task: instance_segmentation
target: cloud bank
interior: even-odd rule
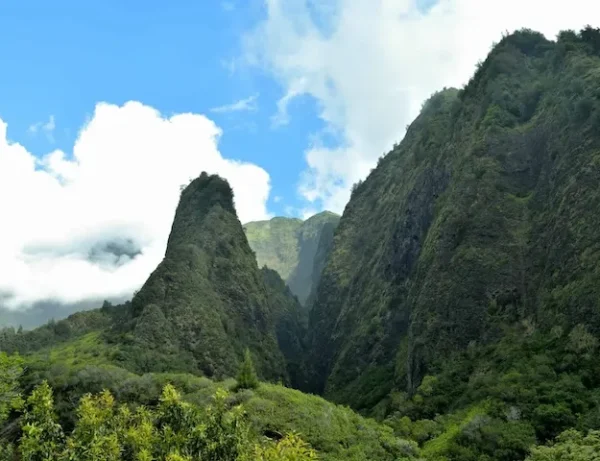
[[[501,40],[501,34],[525,27],[537,30],[552,39],[560,30],[581,28],[594,18],[600,18],[600,2],[589,0],[556,1],[528,0],[382,0],[265,0],[266,19],[245,39],[245,57],[251,63],[265,68],[279,81],[284,91],[278,105],[277,123],[289,123],[288,106],[296,97],[309,95],[318,102],[320,117],[340,141],[332,147],[317,142],[310,145],[306,152],[307,169],[302,176],[299,188],[301,195],[314,206],[341,212],[349,197],[351,185],[366,175],[379,157],[404,136],[405,128],[417,115],[424,99],[445,86],[462,86],[474,72],[477,61],[484,59],[494,42]]]
[[[0,255],[0,306],[15,309],[30,306],[41,301],[76,303],[91,299],[117,298],[127,296],[140,287],[163,257],[181,186],[204,171],[220,174],[229,180],[235,193],[236,208],[242,222],[269,218],[266,205],[270,189],[269,174],[258,166],[224,158],[217,148],[221,130],[204,115],[180,114],[166,118],[154,109],[137,102],[129,102],[121,106],[102,103],[96,106],[93,116],[81,130],[70,156],[58,149],[38,159],[21,145],[7,140],[7,125],[0,119],[0,210],[1,222]]]

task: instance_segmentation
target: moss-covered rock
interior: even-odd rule
[[[321,273],[325,255],[322,251],[327,248],[321,242],[322,238],[326,239],[332,235],[341,217],[332,212],[324,211],[313,216],[304,221],[296,218],[277,217],[267,221],[248,222],[244,227],[250,245],[256,255],[259,267],[266,266],[278,272],[281,277],[288,285],[301,304],[306,306],[311,293],[317,286]]]
[[[526,322],[530,329],[548,332],[559,324],[565,331],[582,322],[593,337],[600,335],[600,113],[600,55],[595,47],[598,30],[588,29],[579,34],[563,33],[557,42],[548,41],[540,34],[526,30],[505,37],[491,52],[464,90],[443,90],[428,101],[399,146],[384,157],[366,180],[356,187],[341,219],[316,295],[309,326],[310,338],[311,390],[361,409],[372,409],[396,388],[413,396],[425,375],[441,373],[456,354],[498,342],[505,334],[505,329]]]

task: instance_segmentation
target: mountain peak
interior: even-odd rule
[[[141,372],[174,369],[201,372],[208,376],[232,376],[246,347],[253,353],[259,374],[264,378],[286,378],[283,355],[279,349],[275,333],[279,307],[273,298],[287,301],[284,295],[279,296],[276,289],[267,289],[264,278],[258,267],[234,208],[232,190],[227,181],[218,176],[203,173],[183,190],[175,215],[165,257],[132,301],[132,324],[126,328],[134,335],[133,350],[129,355],[140,362],[129,367]],[[146,369],[147,354],[152,355],[153,369]]]
[[[225,213],[238,219],[234,205],[234,193],[227,180],[217,175],[210,175],[203,171],[200,176],[192,181],[182,192],[180,197],[168,242],[167,251],[174,245],[182,243],[199,243],[194,238],[204,226],[204,221],[212,214],[220,214]]]

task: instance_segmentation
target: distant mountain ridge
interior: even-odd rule
[[[270,220],[250,222],[243,226],[250,245],[255,254],[259,267],[266,266],[278,272],[282,279],[286,282],[293,294],[297,296],[301,304],[305,305],[312,292],[317,286],[325,255],[318,252],[321,238],[331,239],[333,232],[339,223],[340,215],[327,211],[323,211],[303,221],[297,218],[275,217]],[[322,246],[327,246],[323,241]]]

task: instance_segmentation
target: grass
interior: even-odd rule
[[[484,403],[473,407],[453,417],[453,420],[447,424],[443,433],[437,437],[425,443],[422,450],[422,455],[426,458],[438,456],[446,452],[451,442],[460,434],[462,430],[478,416],[482,416],[486,414],[486,407]]]
[[[43,348],[28,356],[30,360],[36,362],[44,362],[50,365],[58,364],[62,364],[70,366],[85,365],[93,366],[110,365],[114,354],[118,351],[118,347],[114,346],[110,346],[103,342],[101,338],[101,332],[92,332],[68,342],[58,344],[52,347]]]

